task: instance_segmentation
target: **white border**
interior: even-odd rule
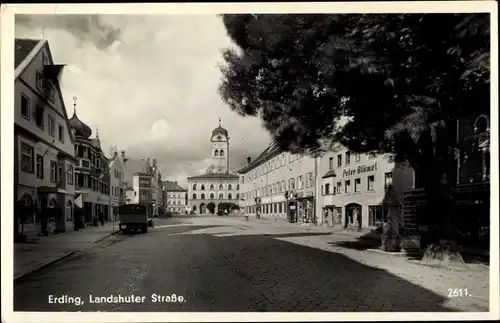
[[[498,14],[497,3],[493,1],[465,1],[415,2],[366,2],[338,3],[261,3],[153,4],[39,4],[1,5],[1,65],[1,146],[4,150],[1,154],[1,185],[2,263],[2,322],[73,322],[77,321],[106,322],[212,321],[216,322],[239,321],[272,321],[364,320],[376,321],[383,320],[458,320],[499,319],[499,252],[498,161],[498,45]],[[41,313],[13,312],[13,236],[11,219],[13,195],[13,157],[11,153],[13,144],[13,127],[14,59],[14,17],[15,13],[34,14],[128,14],[141,15],[164,14],[197,14],[242,13],[248,12],[265,13],[391,13],[406,12],[410,13],[433,12],[491,12],[491,107],[491,215],[490,304],[490,313],[250,313],[159,313]]]

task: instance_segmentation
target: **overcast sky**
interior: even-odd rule
[[[269,144],[270,138],[258,119],[240,117],[222,102],[218,95],[217,90],[221,75],[218,66],[222,62],[221,49],[232,45],[220,18],[209,15],[142,16],[78,15],[16,15],[16,37],[41,39],[43,30],[44,39],[48,40],[55,64],[67,64],[61,78],[62,90],[69,118],[73,115],[73,97],[77,96],[77,113],[80,119],[89,125],[94,133],[97,126],[104,152],[108,153],[110,146],[116,146],[118,150],[125,149],[131,158],[157,158],[163,176],[185,185],[187,176],[192,176],[205,171],[209,165],[211,132],[217,125],[220,117],[231,138],[230,152],[232,169],[236,169],[245,164],[247,156],[255,157]]]

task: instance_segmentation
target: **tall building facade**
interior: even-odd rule
[[[166,211],[175,214],[185,214],[187,210],[186,198],[187,196],[187,190],[182,187],[178,185],[177,181],[163,181],[163,188],[166,195],[166,199],[165,203],[166,207]]]
[[[318,159],[310,155],[285,153],[273,142],[254,160],[247,158],[247,166],[239,170],[242,195],[240,205],[245,213],[252,216],[281,218],[290,222],[315,224],[318,220],[317,215],[316,199],[317,193],[316,187],[318,168]]]
[[[118,206],[126,204],[126,183],[124,178],[125,174],[126,161],[128,160],[125,156],[125,152],[123,149],[119,154],[116,148],[112,151],[112,156],[109,163],[110,177],[110,216],[112,220],[117,221],[118,211]]]
[[[205,174],[188,177],[188,211],[192,211],[199,214],[215,213],[220,208],[230,205],[238,205],[239,201],[239,176],[229,171],[229,151],[230,153],[229,142],[230,138],[227,130],[221,126],[221,122],[219,118],[219,126],[213,130],[210,138],[211,146],[211,158],[212,162]]]
[[[92,134],[92,129],[78,118],[76,110],[76,97],[75,97],[73,117],[69,120],[73,135],[75,139],[75,153],[77,158],[77,162],[75,170],[75,198],[82,202],[75,205],[79,213],[79,220],[83,226],[94,223],[103,215],[105,221],[109,221],[111,216],[110,211],[110,184],[109,161],[102,150],[98,133],[95,138],[91,138]]]
[[[48,42],[44,40],[22,39],[15,39],[14,130],[14,184],[15,214],[14,229],[15,238],[21,234],[46,234],[54,232],[62,232],[73,229],[74,223],[73,207],[75,188],[75,166],[74,139],[71,134],[65,105],[59,83],[59,78],[63,65],[54,64]]]
[[[343,147],[339,146],[322,155],[320,164],[321,186],[321,199],[322,217],[328,226],[356,230],[371,229],[382,226],[383,222],[388,222],[392,211],[399,222],[399,225],[403,225],[402,210],[403,197],[404,191],[414,186],[413,169],[406,163],[395,163],[391,155],[365,154],[354,153]]]
[[[153,184],[154,184],[153,177],[153,168],[149,160],[142,159],[141,162],[142,169],[133,173],[132,176],[131,181],[126,183],[128,184],[126,191],[127,204],[143,204],[147,206],[148,216],[152,217],[156,214],[155,212],[156,196],[154,195]]]

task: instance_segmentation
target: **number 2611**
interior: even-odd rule
[[[463,289],[448,289],[448,297],[452,298],[453,297],[466,297],[470,296],[470,295],[467,288]]]

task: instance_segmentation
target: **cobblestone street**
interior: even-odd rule
[[[468,269],[458,270],[427,267],[402,258],[361,250],[354,250],[338,246],[335,242],[346,241],[351,237],[333,234],[322,228],[309,228],[270,224],[233,218],[211,216],[156,220],[156,226],[149,233],[132,236],[118,235],[113,237],[115,243],[83,251],[61,263],[45,269],[14,285],[14,307],[15,311],[417,311],[488,311],[488,267],[473,265]],[[136,303],[91,303],[91,297],[127,295],[145,296],[145,301]],[[49,304],[49,295],[56,296],[82,297],[83,304]],[[467,288],[472,296],[465,298],[448,298],[448,289]],[[177,302],[155,302],[154,294],[166,296],[176,295]]]

